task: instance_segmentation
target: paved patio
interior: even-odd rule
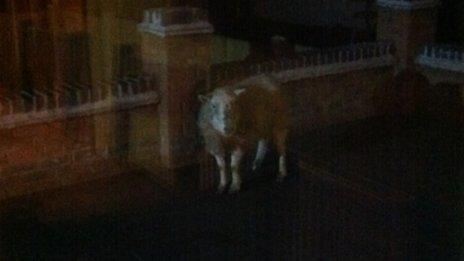
[[[462,183],[462,158],[464,151],[461,127],[450,123],[418,120],[376,119],[315,131],[293,142],[291,157],[291,176],[282,184],[274,183],[275,167],[271,154],[264,169],[248,177],[243,192],[235,195],[218,195],[211,191],[200,192],[193,181],[181,190],[173,191],[165,189],[144,173],[126,173],[70,187],[38,193],[4,202],[0,208],[1,233],[0,238],[2,259],[7,260],[187,260],[193,259],[258,260],[368,260],[372,259],[393,260],[459,260],[462,256]],[[184,175],[200,173],[196,168],[182,170]]]

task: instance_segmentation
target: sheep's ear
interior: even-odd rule
[[[198,95],[198,98],[201,103],[205,103],[209,101],[210,99],[211,98],[205,95]]]
[[[234,90],[234,94],[238,96],[246,90],[244,89],[236,89],[238,90]]]

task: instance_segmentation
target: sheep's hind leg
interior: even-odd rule
[[[241,186],[240,167],[241,161],[243,156],[243,152],[241,149],[237,149],[232,152],[231,159],[231,163],[232,179],[231,184],[229,189],[229,193],[239,192]]]
[[[227,185],[228,181],[226,171],[226,164],[225,157],[222,155],[215,155],[215,157],[219,170],[220,177],[219,184],[217,189],[218,193],[222,193]]]
[[[281,154],[279,157],[279,173],[277,179],[278,183],[279,182],[283,181],[288,174],[287,170],[286,161],[286,156],[285,154]]]
[[[279,155],[279,173],[277,177],[277,181],[282,182],[288,174],[287,170],[286,153],[286,147],[287,131],[281,131],[283,132],[279,132],[276,136],[276,145]]]
[[[259,141],[255,159],[254,158],[253,164],[253,168],[252,166],[253,171],[255,171],[259,168],[260,168],[264,159],[267,149],[267,144],[266,140],[263,139]]]

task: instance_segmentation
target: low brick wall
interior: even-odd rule
[[[93,122],[86,118],[76,118],[62,121],[58,121],[47,123],[41,123],[22,126],[10,129],[2,129],[0,132],[2,139],[0,142],[0,168],[2,172],[17,168],[21,169],[39,163],[45,162],[51,159],[55,162],[59,163],[65,160],[70,152],[83,148],[93,147],[94,139]]]
[[[0,192],[0,200],[41,191],[88,181],[125,172],[155,168],[158,148],[157,128],[158,118],[153,113],[157,106],[151,106],[134,109],[129,111],[111,112],[90,116],[71,118],[55,121],[21,126],[14,128],[0,130],[0,184],[3,188]]]
[[[393,65],[393,58],[394,50],[389,42],[371,42],[337,47],[315,52],[303,53],[293,58],[262,62],[257,64],[248,64],[244,62],[239,62],[213,67],[211,75],[211,87],[213,88],[237,82],[243,79],[261,74],[271,75],[282,83],[282,88],[293,110],[294,127],[300,132],[315,128],[381,115],[388,112],[389,92],[387,85],[394,78]]]
[[[381,115],[386,113],[386,103],[388,103],[388,91],[385,87],[385,83],[389,82],[393,77],[393,71],[391,67],[384,67],[375,69],[357,71],[341,74],[324,76],[286,83],[283,87],[293,109],[293,125],[295,130],[302,132],[315,128],[357,120]]]

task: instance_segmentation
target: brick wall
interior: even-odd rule
[[[0,142],[2,156],[1,169],[5,170],[22,166],[28,166],[54,158],[58,159],[64,156],[65,153],[75,148],[88,147],[92,147],[93,143],[93,132],[91,123],[85,118],[78,118],[48,123],[44,123],[22,126],[10,129],[5,129],[0,132],[4,139]]]
[[[393,41],[396,51],[397,64],[402,68],[414,65],[414,60],[420,52],[422,47],[426,44],[434,41],[436,30],[436,10],[432,9],[410,10],[403,10],[384,8],[380,8],[379,11],[377,26],[377,39],[382,40]]]
[[[286,83],[283,87],[293,109],[293,126],[301,132],[310,129],[352,121],[359,119],[381,115],[387,112],[388,94],[385,84],[393,79],[393,71],[391,67],[379,68],[352,72],[340,74],[324,76]]]
[[[0,184],[2,188],[0,192],[0,200],[17,196],[92,180],[107,176],[138,169],[147,169],[151,171],[155,170],[158,139],[156,130],[158,122],[155,106],[148,106],[128,111],[103,113],[98,115],[79,117],[0,130]],[[109,123],[102,129],[101,122]]]

